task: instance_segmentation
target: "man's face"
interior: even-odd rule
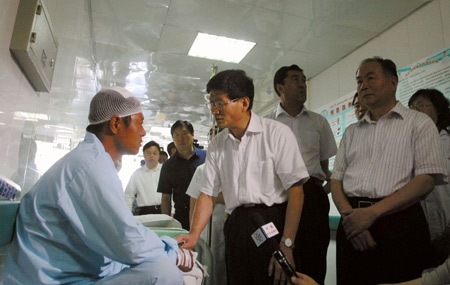
[[[180,126],[173,131],[172,137],[177,150],[180,152],[188,151],[192,150],[193,146],[193,142],[194,134],[191,134],[188,127],[186,126]]]
[[[356,118],[359,120],[364,116],[367,111],[367,108],[359,102],[359,97],[357,96],[355,100],[354,106],[354,110]]]
[[[393,76],[386,76],[383,72],[381,65],[377,62],[373,61],[362,64],[359,69],[356,76],[358,97],[361,103],[366,106],[370,110],[375,107],[384,106],[395,101],[395,94],[397,83],[397,79]]]
[[[127,127],[124,123],[122,118],[120,118],[119,127],[117,130],[116,142],[116,146],[119,151],[123,154],[137,154],[141,146],[142,138],[146,133],[143,126],[144,118],[143,113],[139,113],[131,115],[131,121]]]
[[[215,105],[211,107],[211,112],[214,116],[217,124],[220,128],[233,128],[238,121],[242,118],[246,110],[240,102],[245,98],[240,98],[236,100],[230,100],[228,96],[224,91],[214,89],[210,91],[210,103]]]
[[[159,161],[159,163],[163,164],[164,162],[168,160],[168,158],[166,154],[160,154]]]
[[[277,84],[277,89],[280,94],[280,98],[282,106],[286,106],[294,104],[296,106],[302,105],[306,102],[307,96],[306,92],[307,94],[306,78],[302,71],[292,70],[288,72],[287,76],[284,80],[284,84]]]
[[[144,159],[148,168],[152,169],[157,166],[157,165],[159,161],[160,152],[158,148],[155,146],[151,146],[144,151]]]

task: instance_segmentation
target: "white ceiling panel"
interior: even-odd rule
[[[234,3],[230,1],[222,0],[173,0],[171,3],[165,24],[191,29],[198,32],[211,33],[221,36],[227,36],[231,37],[235,32],[241,22],[247,15],[251,7],[245,4]]]
[[[243,69],[254,80],[256,93],[253,110],[263,112],[271,107],[278,99],[272,88],[273,73],[282,65],[298,64],[303,68],[308,78],[316,75],[358,47],[382,32],[428,1],[424,0],[185,0],[87,0],[83,1],[63,0],[44,0],[50,12],[59,47],[53,86],[50,94],[42,93],[36,112],[49,113],[50,120],[36,122],[36,129],[41,135],[59,142],[67,140],[67,136],[72,136],[72,143],[82,139],[87,122],[86,118],[91,98],[102,87],[121,85],[135,93],[142,103],[145,117],[146,131],[153,126],[169,127],[177,119],[185,119],[192,122],[196,130],[196,137],[206,140],[206,133],[212,124],[212,119],[205,105],[205,86],[211,75],[213,63],[220,71],[227,69]],[[255,46],[239,65],[186,56],[198,32],[209,33],[257,42]],[[164,146],[171,138],[155,137]],[[0,15],[4,16],[1,8]]]
[[[292,45],[308,33],[311,23],[311,21],[305,18],[292,16],[291,15],[261,8],[254,7],[243,20],[236,32],[237,38],[254,42],[264,45],[285,49],[290,49]]]

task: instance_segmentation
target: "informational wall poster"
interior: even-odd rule
[[[413,93],[420,89],[429,88],[433,88],[441,91],[450,100],[450,47],[448,47],[432,55],[422,59],[412,64],[398,70],[399,82],[396,95],[398,100],[405,106],[408,106],[408,101]]]
[[[346,128],[351,124],[357,121],[352,104],[353,97],[356,91],[352,91],[346,95],[321,107],[321,108],[314,110],[316,112],[320,114],[327,119],[330,125],[331,129],[333,133],[338,147]],[[329,165],[331,171],[334,163],[334,157],[329,159]]]

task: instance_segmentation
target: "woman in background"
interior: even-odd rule
[[[450,124],[450,115],[449,102],[440,91],[433,89],[420,89],[412,95],[408,103],[410,108],[427,114],[433,121],[436,125],[440,135],[442,146],[446,160],[447,171],[450,172],[450,132],[449,128]],[[450,186],[448,184],[436,186],[434,189],[421,203],[429,225],[431,239],[432,243],[437,237],[441,236],[445,229],[450,223]],[[448,256],[441,256],[438,264],[440,264]]]

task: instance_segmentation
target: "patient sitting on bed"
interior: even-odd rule
[[[143,127],[144,119],[139,101],[131,92],[119,87],[113,87],[99,91],[91,100],[89,114],[89,125],[84,140],[73,150],[53,165],[22,199],[16,224],[16,234],[10,247],[0,283],[9,284],[60,283],[81,283],[146,284],[183,284],[183,272],[177,267],[178,245],[174,239],[167,237],[159,237],[152,231],[136,222],[124,201],[122,185],[116,170],[115,164],[124,154],[137,154],[143,137],[146,133]],[[186,271],[193,267],[192,259],[183,257],[185,252],[180,252],[179,267]]]

